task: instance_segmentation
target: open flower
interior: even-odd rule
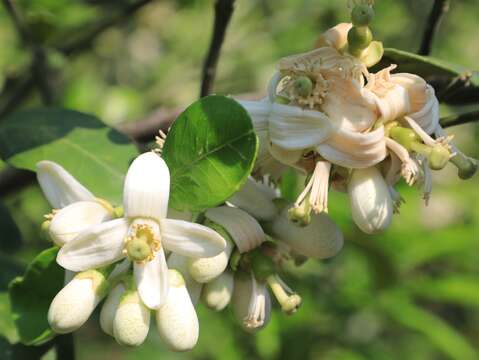
[[[68,172],[57,163],[50,161],[41,161],[36,164],[38,182],[45,196],[53,209],[52,213],[46,216],[48,233],[55,244],[61,246],[68,242],[81,232],[91,226],[110,220],[114,217],[114,211],[111,205],[107,201],[97,198]]]
[[[203,257],[215,256],[225,248],[225,240],[214,231],[204,226],[180,220],[166,219],[168,204],[170,180],[168,168],[162,158],[152,152],[139,155],[131,165],[126,176],[123,196],[124,218],[116,219],[91,227],[61,248],[56,261],[65,268],[74,271],[81,271],[107,265],[126,257],[133,262],[134,275],[140,297],[146,306],[153,309],[158,309],[165,300],[168,290],[168,274],[164,249],[186,256]]]

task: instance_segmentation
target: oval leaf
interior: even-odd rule
[[[56,263],[57,247],[53,247],[41,252],[29,265],[23,277],[19,277],[10,282],[9,291],[12,314],[21,342],[27,345],[38,345],[52,338],[54,334],[48,324],[47,315],[50,304],[56,294],[60,291],[63,286],[64,276],[64,270]]]
[[[221,204],[238,190],[246,180],[252,169],[258,148],[258,141],[249,116],[243,107],[234,100],[223,96],[208,96],[197,101],[188,107],[175,121],[168,134],[163,150],[163,156],[170,170],[171,178],[170,206],[181,211],[200,211]]]
[[[40,108],[14,113],[0,123],[0,156],[14,167],[35,171],[35,164],[41,160],[50,160],[59,163],[97,196],[118,204],[121,199],[123,179],[132,158],[137,155],[137,150],[128,137],[109,127],[93,116],[70,110],[54,108]]]

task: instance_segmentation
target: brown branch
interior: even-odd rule
[[[444,128],[460,125],[473,122],[479,122],[479,110],[478,110],[467,113],[457,114],[446,117],[441,118],[440,121],[440,125]]]
[[[427,21],[422,40],[420,48],[418,52],[421,55],[429,55],[431,52],[433,42],[435,34],[436,34],[443,16],[449,9],[449,0],[435,0],[433,5]]]
[[[215,14],[213,32],[208,52],[203,65],[200,97],[206,96],[212,92],[214,80],[216,75],[216,70],[222,45],[224,41],[225,34],[234,9],[234,0],[216,0],[215,7]]]

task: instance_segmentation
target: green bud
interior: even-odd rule
[[[348,47],[351,54],[355,56],[359,56],[363,50],[367,48],[371,42],[373,38],[371,31],[368,27],[359,27],[353,26],[349,31],[347,36],[348,40]]]
[[[302,97],[306,97],[310,95],[313,89],[313,83],[311,79],[309,77],[305,76],[301,76],[296,79],[295,79],[293,84],[295,91],[298,95]]]
[[[450,162],[454,164],[458,169],[458,177],[464,180],[471,178],[476,172],[478,168],[478,161],[475,159],[469,157],[458,151],[456,155],[450,159]]]
[[[353,7],[351,14],[351,19],[354,26],[367,26],[372,20],[374,16],[374,11],[372,7],[372,6],[365,4],[360,4]]]
[[[429,167],[434,170],[440,170],[444,168],[448,162],[450,158],[450,154],[449,150],[445,147],[439,144],[433,146],[428,157],[429,163]]]

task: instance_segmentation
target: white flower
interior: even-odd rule
[[[205,305],[209,308],[216,311],[220,311],[224,309],[230,302],[233,293],[234,285],[234,279],[233,274],[229,271],[225,271],[220,275],[204,286],[202,293],[202,300]]]
[[[237,273],[234,279],[234,289],[232,301],[234,313],[237,320],[246,331],[251,332],[257,331],[266,326],[270,319],[271,315],[271,298],[265,284],[257,281],[252,274],[249,275]]]
[[[168,275],[164,249],[187,256],[202,257],[215,256],[225,248],[225,240],[214,231],[204,226],[180,220],[166,219],[169,194],[169,171],[164,161],[156,153],[150,152],[141,155],[133,161],[126,176],[123,195],[125,217],[107,222],[91,227],[61,248],[57,258],[58,263],[65,268],[74,271],[82,271],[88,269],[101,267],[127,257],[133,262],[134,275],[140,296],[145,305],[152,309],[158,309],[165,300],[168,290]]]
[[[299,227],[291,223],[288,219],[288,212],[285,208],[282,213],[272,222],[272,235],[277,239],[285,243],[298,254],[308,257],[320,259],[330,258],[338,254],[343,245],[343,236],[341,231],[328,215],[324,213],[312,215],[310,225],[303,227]]]
[[[203,283],[196,281],[193,277],[190,272],[189,266],[191,261],[198,260],[182,256],[176,253],[173,253],[168,256],[167,263],[169,269],[173,269],[178,271],[182,275],[193,305],[196,305],[201,295]],[[206,259],[213,259],[222,255],[225,250],[220,254],[210,258],[203,258]]]
[[[37,178],[41,188],[45,196],[53,208],[53,213],[47,216],[48,224],[48,232],[53,242],[59,246],[63,245],[71,240],[82,231],[93,225],[99,224],[112,219],[114,211],[109,203],[96,197],[61,166],[51,161],[41,161],[36,164],[37,170]]]
[[[371,168],[354,170],[351,176],[348,186],[348,191],[353,220],[360,229],[366,233],[371,234],[383,231],[390,225],[393,213],[393,202],[389,191],[389,187],[381,174],[377,168],[373,167]]]
[[[169,270],[169,277],[170,290],[166,302],[156,311],[156,318],[158,330],[161,338],[168,348],[174,351],[186,351],[190,350],[196,345],[199,334],[199,324],[195,309],[192,303],[184,282],[183,278],[179,272],[175,270]]]
[[[103,298],[106,294],[107,282],[104,275],[100,272],[95,270],[91,270],[78,274],[56,295],[51,304],[48,313],[48,321],[52,329],[57,333],[62,334],[72,332],[82,326],[88,319],[97,305]]]

